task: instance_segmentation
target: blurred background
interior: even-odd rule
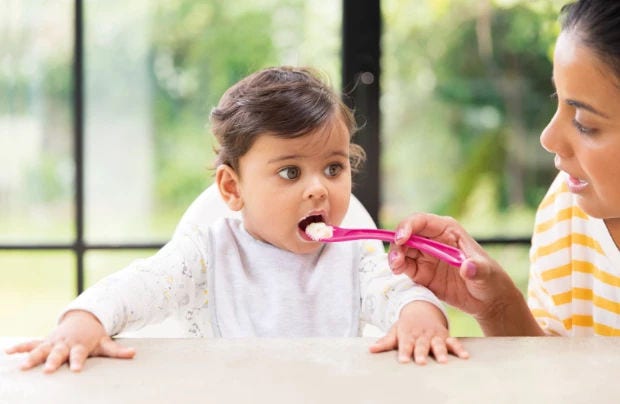
[[[51,330],[59,312],[80,290],[135,259],[149,255],[169,238],[184,210],[212,180],[213,142],[207,123],[209,113],[227,87],[256,69],[280,64],[311,65],[326,72],[336,89],[342,89],[343,51],[343,3],[314,0],[238,0],[229,2],[202,0],[68,1],[0,0],[0,169],[0,335],[43,336]],[[557,19],[562,0],[381,0],[379,111],[379,181],[377,218],[381,227],[390,228],[412,211],[427,211],[456,217],[491,251],[525,292],[528,270],[528,245],[535,208],[555,174],[552,157],[541,148],[537,138],[555,109],[550,78],[553,42],[559,30]],[[478,326],[467,316],[450,309],[454,336],[481,335]],[[76,6],[82,15],[77,22],[83,34],[76,42]],[[353,27],[363,39],[366,26]],[[76,45],[82,62],[76,70]],[[76,160],[76,148],[84,152]],[[77,176],[77,164],[84,168]],[[76,81],[82,86],[76,94]]]

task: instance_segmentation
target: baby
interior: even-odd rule
[[[449,337],[446,317],[440,302],[429,290],[413,283],[407,276],[392,276],[385,252],[373,242],[356,241],[324,244],[311,239],[304,231],[314,221],[339,226],[346,213],[351,195],[352,173],[364,159],[364,152],[350,141],[356,127],[352,113],[314,71],[306,68],[279,67],[265,69],[243,79],[225,93],[211,115],[212,129],[218,141],[215,181],[223,199],[230,209],[241,212],[242,219],[222,219],[208,226],[193,226],[178,232],[168,244],[152,257],[134,262],[88,289],[66,308],[55,331],[44,341],[34,341],[14,346],[8,352],[31,352],[22,368],[27,369],[44,363],[44,370],[50,372],[69,361],[71,370],[80,370],[89,355],[131,358],[136,352],[119,344],[110,337],[177,314],[184,325],[188,337],[358,337],[365,322],[389,332],[370,348],[373,353],[398,348],[400,362],[415,361],[423,365],[431,352],[439,362],[445,362],[449,351],[462,358],[468,357],[459,341]]]

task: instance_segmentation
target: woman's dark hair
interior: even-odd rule
[[[569,31],[577,35],[584,45],[591,49],[607,64],[611,67],[620,82],[620,1],[614,0],[580,0],[563,6],[561,14],[562,31]]]
[[[287,139],[300,137],[328,125],[333,124],[335,119],[339,119],[346,125],[350,138],[357,129],[355,120],[352,112],[335,92],[323,81],[314,69],[303,67],[273,67],[256,72],[238,82],[226,91],[220,100],[218,106],[213,109],[210,116],[212,130],[218,142],[216,165],[225,164],[238,171],[238,161],[251,147],[259,135],[267,134]],[[365,159],[364,151],[359,145],[351,144],[350,149],[351,168],[355,171]]]

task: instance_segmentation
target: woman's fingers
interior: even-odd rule
[[[458,224],[452,217],[440,216],[428,213],[417,213],[410,216],[398,224],[396,230],[396,237],[395,242],[397,245],[401,245],[413,234],[431,238],[437,238],[443,235],[448,235],[453,230],[457,230],[460,228]]]

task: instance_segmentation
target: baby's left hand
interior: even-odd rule
[[[436,306],[424,301],[413,301],[402,308],[399,319],[385,336],[374,343],[370,348],[371,353],[378,353],[398,348],[398,360],[402,363],[410,362],[413,358],[418,365],[426,365],[428,356],[431,352],[438,363],[447,363],[449,352],[462,359],[467,359],[470,355],[456,338],[450,337],[444,315]]]

